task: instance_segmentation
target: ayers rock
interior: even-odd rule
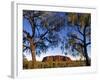
[[[53,56],[47,56],[43,58],[42,62],[55,61],[72,61],[70,57],[60,55],[57,55]]]

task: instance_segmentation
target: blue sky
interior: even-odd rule
[[[49,48],[46,53],[42,53],[39,57],[37,54],[36,59],[39,60],[43,60],[41,59],[45,56],[52,55],[66,55],[61,53],[63,53],[60,46],[62,45],[60,42],[59,46],[52,49],[53,48]],[[67,22],[65,22],[65,24],[63,28],[58,34],[60,35],[61,39],[65,40],[64,37],[67,37],[67,33],[71,31],[71,32],[74,31],[72,28],[68,28]],[[23,19],[23,29],[24,29],[31,34],[32,34],[32,32],[30,24],[27,19]],[[73,59],[77,59],[80,57],[78,56],[74,57],[71,55],[71,51],[69,50],[65,50],[64,48],[64,52],[68,51],[66,52],[69,53],[65,56],[69,56]],[[61,16],[65,18],[63,19],[67,19],[65,17],[65,13],[63,12],[59,12],[61,13],[57,13],[57,16]],[[31,60],[31,56],[29,52],[24,52],[24,53],[29,60]],[[88,55],[91,56],[91,47],[88,47]],[[78,33],[79,37],[82,37],[79,35]]]

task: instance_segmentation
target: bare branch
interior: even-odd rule
[[[44,34],[41,34],[40,39],[41,39],[48,33],[48,29]]]
[[[78,26],[77,25],[77,30],[83,37],[83,34],[80,30]]]
[[[86,46],[90,45],[91,43],[92,42],[88,42],[87,44],[86,42]]]

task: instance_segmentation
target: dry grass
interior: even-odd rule
[[[61,62],[56,61],[55,63],[55,61],[49,62],[51,61],[47,62],[40,62],[38,61],[34,63],[31,61],[24,61],[23,64],[23,69],[30,69],[43,68],[51,68],[64,67],[72,67],[85,66],[85,61],[59,61]]]

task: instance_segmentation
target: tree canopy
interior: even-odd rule
[[[23,27],[23,51],[27,51],[25,50],[31,51],[31,54],[33,49],[32,47],[34,46],[35,47],[34,50],[35,53],[32,53],[35,54],[39,55],[43,52],[46,52],[49,47],[54,47],[58,46],[58,44],[60,40],[58,33],[61,29],[61,27],[62,29],[65,22],[65,18],[59,13],[54,12],[52,13],[53,12],[48,12],[34,11],[30,11],[24,10],[23,13],[23,20],[28,19],[26,20],[30,23],[31,31],[28,31],[26,27],[26,30],[24,26]]]

